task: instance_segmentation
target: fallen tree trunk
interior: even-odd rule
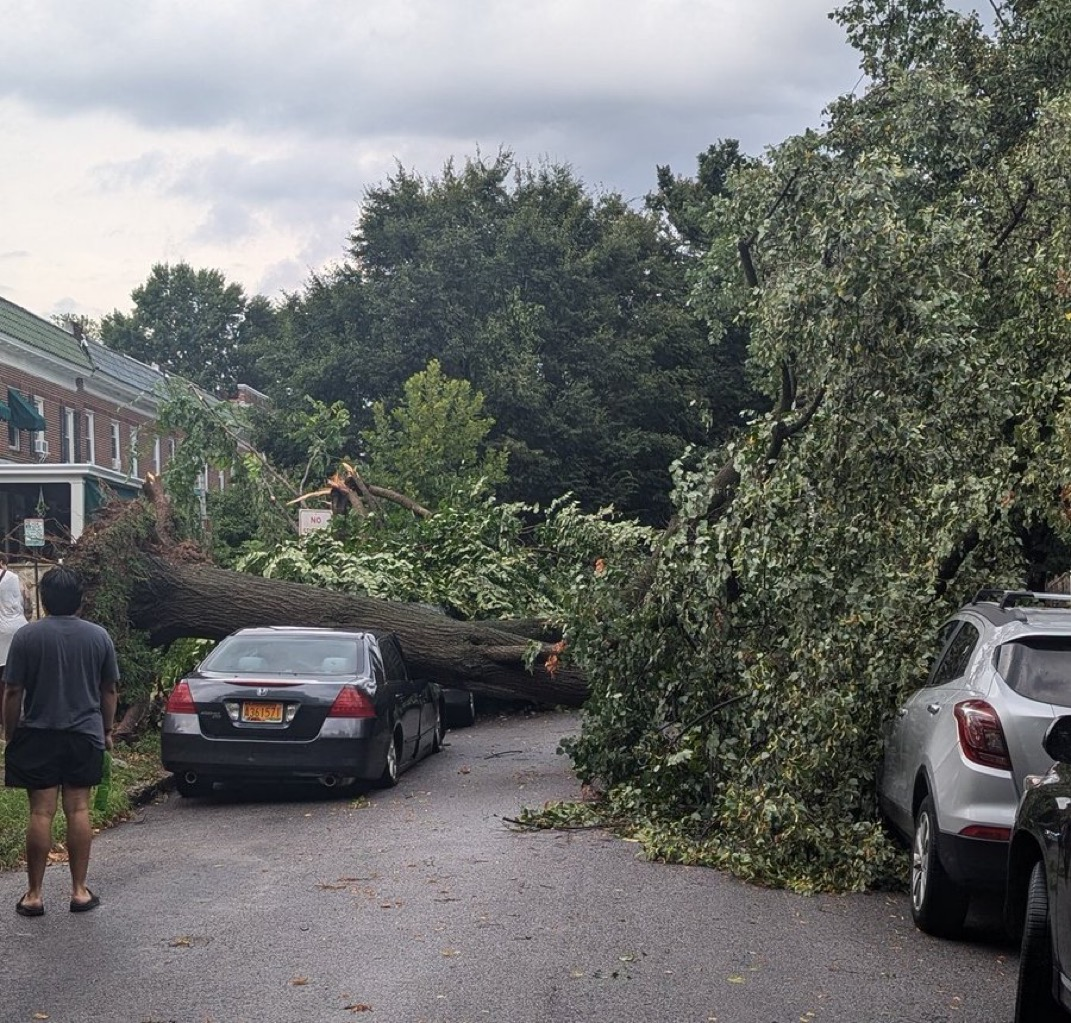
[[[355,596],[302,584],[264,578],[193,563],[173,563],[158,556],[147,556],[147,575],[134,586],[128,610],[131,626],[147,632],[153,645],[163,645],[182,637],[220,639],[239,628],[270,625],[342,627],[393,632],[398,636],[414,673],[448,686],[496,696],[576,706],[587,696],[587,684],[578,669],[557,664],[557,646],[540,643],[531,672],[525,665],[533,645],[524,636],[492,622],[460,622],[419,606]]]

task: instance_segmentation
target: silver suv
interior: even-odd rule
[[[1071,595],[991,590],[982,592],[941,627],[926,683],[903,704],[887,727],[877,795],[889,823],[911,842],[911,911],[917,927],[930,934],[951,937],[961,932],[972,890],[1003,889],[1007,873],[1008,844],[1025,775],[1045,773],[1053,762],[1041,746],[1046,729],[1054,718],[1071,712]]]

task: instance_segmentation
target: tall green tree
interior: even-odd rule
[[[378,401],[372,406],[374,428],[363,434],[370,481],[399,491],[421,504],[434,508],[451,497],[479,492],[488,493],[506,478],[506,452],[487,448],[486,440],[494,421],[483,415],[484,397],[466,381],[450,379],[443,374],[437,360],[432,360],[424,371],[411,377],[404,385],[404,400],[392,409]]]
[[[711,145],[697,157],[697,171],[694,179],[675,173],[668,164],[656,167],[657,189],[646,197],[648,207],[663,214],[671,228],[693,255],[701,255],[709,248],[712,238],[709,224],[712,201],[727,194],[729,176],[749,162],[757,162],[741,153],[738,140],[725,139]]]
[[[101,341],[110,348],[179,375],[218,396],[231,396],[237,383],[241,349],[247,335],[255,328],[263,332],[271,324],[271,307],[263,297],[250,302],[239,284],[228,283],[220,270],[195,269],[186,263],[154,265],[146,282],[131,292],[135,310],[128,315],[116,310],[101,320]]]
[[[686,261],[660,213],[633,209],[616,194],[593,197],[567,167],[522,166],[507,152],[446,166],[439,177],[427,178],[401,169],[367,194],[349,245],[351,260],[344,269],[314,281],[308,292],[282,310],[283,336],[272,357],[278,366],[289,360],[288,388],[298,379],[321,401],[344,400],[353,413],[355,428],[369,429],[372,402],[398,403],[404,382],[436,358],[447,376],[468,381],[485,396],[487,414],[496,422],[490,438],[509,453],[511,473],[502,496],[537,503],[571,491],[587,509],[609,504],[652,521],[668,518],[669,464],[684,448],[734,424],[741,403],[739,375],[727,374],[723,354],[687,301]]]

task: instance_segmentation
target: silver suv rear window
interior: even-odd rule
[[[1041,702],[1068,705],[1071,701],[1071,637],[1059,636],[1034,636],[1002,644],[995,652],[995,668],[1010,687],[1025,698]]]

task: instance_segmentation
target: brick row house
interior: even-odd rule
[[[155,423],[164,395],[165,375],[157,369],[85,339],[0,298],[0,549],[15,556],[29,553],[24,543],[23,520],[45,519],[46,546],[35,553],[50,557],[54,540],[77,539],[98,507],[113,496],[135,497],[147,472],[160,473],[174,454],[180,438],[157,431]],[[204,469],[203,486],[214,488],[224,485],[224,474]]]

